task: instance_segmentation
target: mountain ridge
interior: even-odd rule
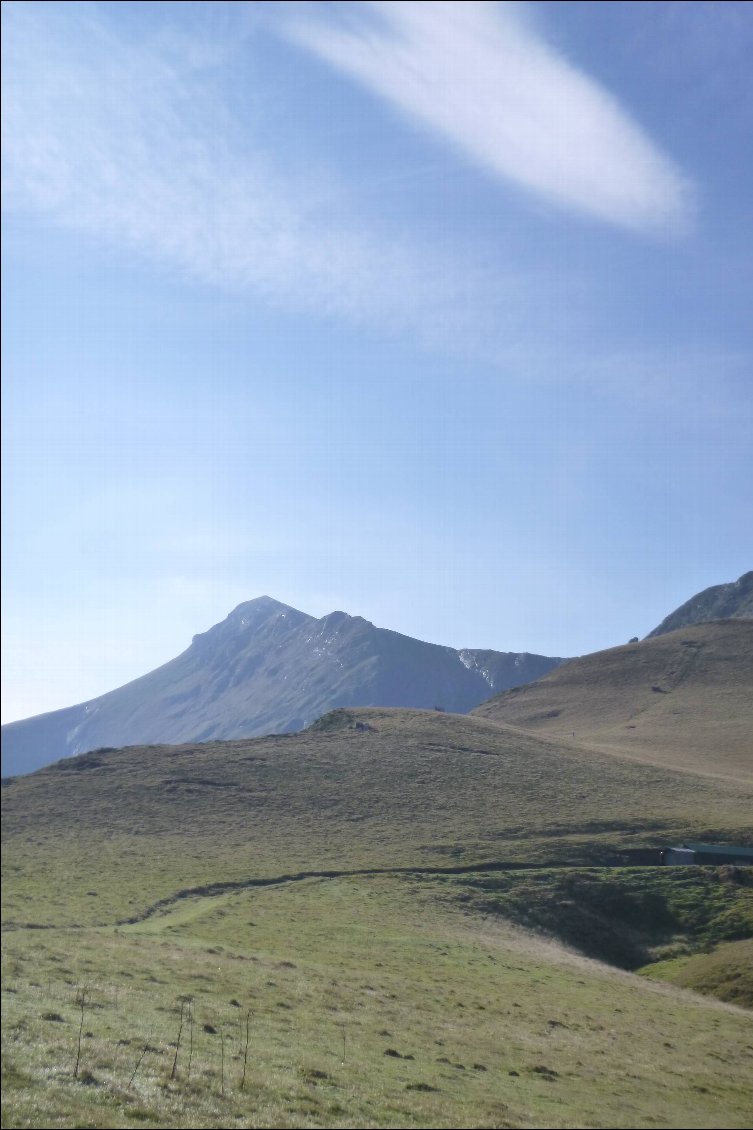
[[[223,621],[194,636],[188,648],[172,660],[118,688],[74,706],[10,723],[2,728],[4,774],[26,773],[69,755],[106,747],[250,737],[299,730],[332,708],[354,706],[438,707],[454,713],[466,713],[496,691],[534,679],[562,662],[561,658],[427,643],[372,624],[364,618],[335,610],[320,619],[263,595],[236,606]]]
[[[385,706],[439,709],[464,714],[504,691],[533,683],[562,665],[564,659],[521,652],[501,652],[490,649],[456,648],[415,639],[338,610],[317,619],[266,594],[238,604],[223,620],[193,637],[190,646],[172,660],[112,691],[75,705],[3,725],[3,774],[27,773],[63,757],[103,747],[252,737],[300,730],[320,716],[337,707]],[[696,594],[664,619],[643,641],[647,643],[686,626],[719,622],[721,616],[739,624],[753,619],[753,570],[733,582],[710,587]],[[601,675],[594,669],[590,675],[598,682]],[[612,649],[594,656],[609,656]]]
[[[737,581],[711,586],[697,593],[672,612],[644,638],[649,639],[692,624],[732,619],[753,619],[753,570],[738,577]]]

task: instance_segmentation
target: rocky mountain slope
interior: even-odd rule
[[[737,581],[710,587],[695,595],[666,617],[646,638],[652,638],[691,624],[727,619],[753,619],[753,570],[741,576]]]
[[[439,707],[449,712],[466,713],[497,691],[536,679],[563,661],[559,658],[471,649],[463,650],[422,642],[337,611],[318,619],[265,596],[239,605],[223,622],[195,637],[189,648],[175,659],[135,681],[88,702],[3,726],[3,775],[26,773],[66,756],[99,748],[162,742],[170,743],[237,738],[299,730],[332,708],[352,706]]]

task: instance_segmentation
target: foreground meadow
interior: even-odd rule
[[[487,916],[461,911],[424,877],[404,875],[308,880],[212,897],[188,899],[138,925],[80,930],[14,931],[6,936],[3,956],[4,1068],[4,1125],[67,1127],[193,1126],[303,1127],[538,1126],[749,1126],[753,1098],[753,1017],[740,1009],[657,984],[595,962]]]
[[[666,976],[703,949],[719,961],[753,933],[753,890],[741,873],[667,870],[629,865],[663,839],[718,830],[732,838],[743,833],[752,798],[744,785],[636,766],[522,735],[487,722],[403,711],[340,712],[306,734],[256,741],[98,752],[13,782],[4,790],[3,1127],[722,1127],[749,1127],[753,1105],[753,1013],[630,971],[654,964]]]

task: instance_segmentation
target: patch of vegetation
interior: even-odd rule
[[[361,732],[375,732],[375,727],[354,713],[342,708],[338,708],[323,715],[310,725],[306,732],[315,734],[320,733],[331,733],[346,730]]]
[[[699,952],[726,941],[753,937],[753,870],[748,868],[644,867],[638,868],[583,869],[578,868],[502,873],[463,880],[463,889],[473,891],[473,906],[486,913],[500,914],[521,925],[544,932],[587,955],[627,969],[636,969],[670,954]]]
[[[748,1008],[753,1010],[753,938],[724,943],[713,948],[710,952],[670,959],[649,965],[640,971],[648,976],[662,980]]]

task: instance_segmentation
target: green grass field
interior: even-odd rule
[[[734,1003],[753,1008],[753,938],[748,931],[748,936],[735,941],[721,943],[709,948],[706,952],[688,953],[654,962],[645,969],[648,975]]]
[[[710,960],[751,933],[751,887],[723,870],[626,867],[632,853],[686,837],[736,840],[746,835],[753,796],[745,785],[602,757],[477,719],[423,712],[369,710],[339,713],[298,736],[97,753],[17,780],[4,790],[3,1126],[9,1127],[644,1127],[749,1127],[753,1105],[753,1013],[677,986],[669,962]],[[629,972],[649,963],[665,980]],[[715,990],[708,970],[695,986]]]

